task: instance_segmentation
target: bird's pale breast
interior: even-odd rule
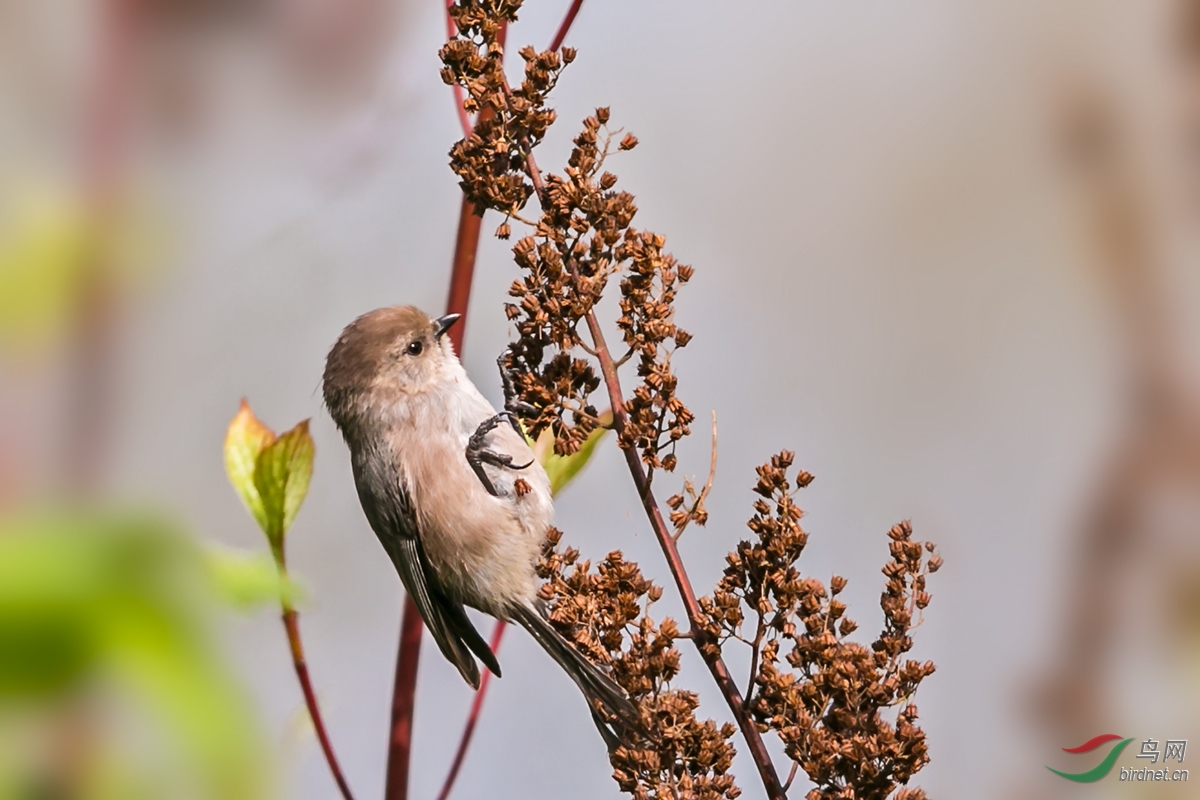
[[[506,423],[495,428],[487,437],[487,449],[512,456],[514,465],[533,464],[521,470],[484,465],[499,496],[489,495],[465,457],[466,444],[479,425],[496,412],[462,373],[459,379],[468,385],[447,385],[444,391],[410,401],[426,405],[395,425],[389,438],[417,516],[423,548],[442,590],[464,603],[500,617],[508,617],[507,609],[514,603],[528,601],[536,593],[537,581],[533,566],[553,515],[548,478],[525,441]],[[515,484],[519,478],[525,483],[519,492]]]

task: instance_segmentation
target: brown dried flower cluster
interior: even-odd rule
[[[675,445],[690,432],[693,415],[679,398],[671,358],[692,336],[675,324],[675,295],[693,272],[664,251],[664,236],[631,228],[638,207],[604,165],[613,149],[632,150],[638,139],[609,128],[610,112],[604,107],[585,119],[563,173],[541,175],[533,152],[556,118],[546,99],[575,53],[522,49],[526,77],[515,90],[508,85],[502,66],[504,24],[515,19],[520,0],[457,0],[449,11],[460,32],[442,48],[443,78],[466,91],[465,111],[478,114],[473,132],[451,150],[451,164],[478,215],[491,208],[505,216],[495,235],[508,240],[513,220],[530,228],[512,249],[523,276],[512,284],[506,313],[518,332],[506,362],[518,398],[509,406],[523,415],[530,436],[551,430],[558,455],[573,454],[603,421],[591,398],[604,382],[611,394],[613,426],[691,620],[690,632],[735,719],[769,797],[780,800],[786,793],[760,734],[775,730],[791,759],[815,784],[808,800],[923,800],[922,790],[901,788],[929,759],[910,696],[935,666],[906,659],[916,618],[929,601],[925,578],[941,564],[931,545],[914,542],[907,522],[894,528],[883,605],[886,628],[870,648],[848,640],[856,627],[838,598],[847,581],[835,575],[828,587],[795,568],[807,542],[788,476],[793,456],[785,451],[760,468],[751,540],[738,545],[714,594],[698,602],[674,542],[689,524],[705,525],[713,470],[701,492],[691,482],[668,500],[673,536],[649,492],[654,470],[676,468]],[[697,695],[670,686],[679,671],[678,628],[669,617],[656,624],[647,611],[662,592],[616,550],[593,569],[574,549],[559,549],[560,533],[552,529],[538,568],[553,624],[589,657],[608,668],[638,706],[643,729],[610,743],[610,759],[621,790],[640,798],[732,798],[740,794],[731,775],[733,726],[697,720]],[[620,279],[620,330],[626,352],[616,357],[609,351],[595,311],[612,276]],[[720,654],[730,637],[747,643],[752,653],[749,685],[744,702]],[[618,371],[636,355],[639,383],[630,397],[622,396]],[[797,490],[813,479],[803,471],[794,477]],[[539,214],[524,216],[530,198],[537,198]]]
[[[640,357],[638,369],[642,382],[626,405],[628,419],[619,439],[623,447],[638,447],[647,466],[671,469],[676,465],[673,451],[660,458],[660,450],[686,435],[693,415],[675,395],[676,379],[670,369],[670,352],[686,344],[690,336],[673,324],[676,287],[691,276],[691,270],[663,252],[664,237],[629,227],[636,210],[632,195],[614,189],[617,177],[603,168],[615,135],[607,129],[608,109],[601,108],[585,120],[563,175],[548,174],[541,198],[542,214],[532,236],[519,240],[513,250],[517,263],[527,274],[509,289],[518,302],[506,306],[507,316],[515,322],[520,338],[512,345],[515,382],[522,400],[538,410],[538,416],[529,422],[533,436],[549,426],[556,436],[556,451],[562,454],[574,452],[598,424],[596,409],[587,400],[599,385],[589,346],[582,339],[579,326],[598,303],[611,273],[628,270],[621,284],[623,316],[618,322],[630,351],[617,367],[637,352]],[[628,150],[636,141],[627,135],[620,146]]]
[[[869,648],[848,639],[858,625],[845,615],[846,605],[836,598],[846,587],[846,579],[835,575],[827,587],[817,579],[802,577],[795,565],[808,541],[787,475],[794,454],[784,451],[759,468],[754,517],[747,523],[755,537],[738,545],[713,596],[700,600],[705,618],[703,647],[715,653],[732,637],[750,644],[752,684],[745,703],[762,730],[774,730],[785,744],[785,751],[815,785],[807,800],[885,800],[929,761],[923,732],[916,724],[917,708],[908,702],[923,679],[934,672],[934,664],[901,658],[912,648],[911,631],[930,600],[925,578],[942,564],[931,543],[913,542],[911,526],[905,521],[889,530],[891,558],[882,570],[888,581],[880,602],[886,619],[883,632]],[[920,789],[901,789],[896,797],[920,800],[926,796]],[[808,484],[813,476],[801,471],[795,478],[796,490]],[[894,723],[885,718],[884,710],[898,708]]]
[[[525,204],[535,189],[526,178],[528,153],[539,142],[555,119],[555,113],[543,104],[564,66],[574,58],[574,51],[565,47],[561,54],[552,51],[538,52],[528,46],[519,52],[526,63],[525,80],[516,90],[509,89],[503,68],[504,47],[500,40],[503,23],[515,21],[521,0],[461,0],[447,9],[459,32],[443,46],[439,54],[444,66],[440,75],[447,85],[459,84],[466,90],[465,111],[479,114],[471,135],[455,144],[450,153],[452,169],[460,176],[462,189],[480,214],[489,207],[509,215],[516,214]]]
[[[665,237],[657,234],[632,231],[626,236],[619,255],[629,260],[628,277],[621,282],[621,317],[617,322],[627,346],[639,355],[638,374],[643,381],[626,404],[628,420],[621,434],[621,447],[638,447],[649,471],[659,467],[671,471],[676,466],[675,444],[691,431],[688,426],[695,417],[676,395],[677,378],[671,370],[670,357],[675,349],[686,346],[692,336],[674,323],[674,302],[678,285],[687,282],[693,274],[692,267],[677,263],[673,256],[663,252]],[[667,341],[674,343],[668,350]]]
[[[540,596],[549,603],[551,623],[596,662],[610,666],[614,678],[627,692],[638,707],[643,729],[609,753],[620,789],[638,799],[720,800],[741,794],[729,772],[735,750],[728,741],[735,732],[734,726],[696,719],[698,704],[696,693],[669,687],[679,670],[679,653],[673,642],[680,635],[674,620],[665,617],[657,626],[648,613],[650,605],[661,597],[662,589],[644,578],[636,564],[625,560],[620,552],[610,553],[594,572],[574,548],[558,548],[562,533],[552,528],[537,569],[545,582]]]
[[[675,395],[677,381],[670,368],[670,353],[686,344],[690,336],[674,324],[674,300],[678,286],[691,278],[692,270],[663,251],[664,236],[629,227],[637,210],[632,194],[615,188],[617,177],[603,168],[618,132],[608,130],[609,110],[603,107],[585,119],[563,174],[540,175],[531,155],[556,117],[546,102],[564,67],[574,59],[574,50],[564,47],[561,53],[524,48],[525,80],[511,90],[502,71],[501,23],[514,20],[521,3],[510,0],[459,0],[450,10],[459,33],[442,48],[443,79],[466,90],[466,111],[480,113],[472,133],[453,147],[450,162],[477,214],[493,208],[506,216],[496,233],[503,239],[511,236],[510,218],[528,224],[533,231],[513,246],[515,260],[527,275],[512,285],[506,312],[519,331],[509,362],[521,401],[534,411],[526,426],[533,437],[549,427],[554,433],[556,453],[573,454],[600,423],[590,395],[601,385],[592,359],[596,353],[583,342],[578,327],[597,305],[611,274],[623,270],[620,328],[629,352],[617,367],[637,352],[640,384],[627,404],[628,419],[619,436],[622,447],[637,447],[648,468],[675,468],[674,444],[687,433],[693,415]],[[542,212],[536,221],[525,220],[520,214],[536,192]],[[615,145],[621,151],[637,146],[637,138],[627,133]]]
[[[616,261],[621,239],[636,211],[631,194],[601,189],[612,186],[616,177],[601,171],[610,140],[606,130],[602,143],[599,137],[609,111],[600,109],[584,122],[584,130],[576,138],[565,175],[548,175],[542,199],[543,213],[534,235],[519,240],[513,249],[516,262],[527,274],[509,289],[518,303],[505,305],[508,318],[515,322],[520,339],[511,345],[516,385],[522,400],[538,410],[538,416],[528,422],[532,436],[549,426],[556,437],[556,451],[562,454],[573,453],[599,424],[598,413],[588,399],[601,383],[589,358],[576,355],[584,347],[578,326],[599,301]]]

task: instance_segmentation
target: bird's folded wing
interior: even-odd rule
[[[480,683],[480,673],[471,652],[475,652],[495,674],[499,675],[499,667],[490,649],[471,624],[460,604],[446,598],[438,589],[421,547],[418,525],[407,493],[398,474],[386,459],[366,458],[354,464],[354,473],[361,504],[373,529],[392,561],[403,583],[435,641],[446,658],[457,667],[465,680],[477,689]],[[389,474],[368,474],[372,470],[385,471]],[[382,498],[376,494],[380,491],[387,493]]]

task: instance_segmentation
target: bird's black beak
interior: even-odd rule
[[[434,321],[434,332],[435,338],[440,339],[446,332],[462,315],[454,313],[439,318]]]

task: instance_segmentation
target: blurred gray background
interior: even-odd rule
[[[913,653],[939,666],[916,697],[933,759],[916,781],[934,797],[1086,796],[1045,771],[1060,749],[1110,729],[1126,737],[1197,738],[1197,449],[1192,447],[1200,310],[1195,164],[1197,79],[1190,4],[1176,0],[677,3],[588,0],[566,41],[580,52],[553,95],[559,118],[538,158],[544,170],[560,169],[581,119],[600,104],[642,144],[610,163],[641,208],[634,224],[667,234],[669,250],[697,271],[678,299],[678,322],[696,337],[675,359],[681,396],[698,417],[675,474],[656,478],[661,497],[708,469],[708,412],[719,415],[719,461],[707,528],[688,530],[681,547],[698,590],[708,593],[750,515],[754,467],[784,447],[817,479],[800,497],[811,539],[800,569],[818,577],[847,576],[847,602],[865,637],[877,630],[887,528],[906,517],[946,558]],[[164,20],[143,30],[144,50],[130,88],[122,184],[150,226],[151,268],[122,290],[109,326],[112,405],[102,438],[101,493],[172,509],[200,536],[245,549],[265,547],[222,472],[221,437],[242,396],[277,430],[311,416],[318,454],[311,494],[289,538],[289,561],[308,592],[300,624],[335,746],[360,799],[381,796],[402,586],[359,511],[345,449],[322,406],[317,387],[326,351],[352,317],[383,304],[411,303],[436,313],[445,303],[460,193],[445,154],[460,134],[450,91],[437,76],[445,24],[439,2],[294,0],[274,5],[269,23],[190,17],[186,3],[162,3]],[[456,797],[611,798],[619,794],[579,693],[521,631],[512,631],[500,654],[506,676],[493,685]],[[71,197],[89,94],[95,3],[0,2],[4,200],[25,192]],[[276,615],[226,620],[222,641],[274,743],[280,797],[330,798],[335,790],[307,725]],[[615,445],[609,440],[557,505],[567,542],[595,558],[620,547],[661,583],[671,583]],[[43,353],[8,367],[1,434],[19,493],[49,492],[60,455],[65,359]],[[412,797],[434,797],[452,755],[472,694],[427,640],[420,669]],[[462,359],[486,396],[501,398],[493,360],[512,334],[501,309],[516,271],[505,243],[486,239],[480,251]],[[531,0],[508,35],[510,47],[547,44],[567,3]],[[707,715],[728,717],[700,660],[686,646],[682,685],[699,690]],[[1126,489],[1132,523],[1114,554],[1099,530]],[[1071,648],[1095,595],[1109,603],[1099,638]],[[762,796],[747,760],[735,769],[746,797]],[[1078,682],[1096,689],[1075,703],[1057,703]],[[682,615],[669,589],[656,614]]]

